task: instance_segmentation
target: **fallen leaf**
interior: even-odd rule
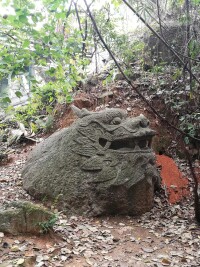
[[[11,249],[12,252],[16,252],[20,251],[20,248],[17,246],[12,246]]]
[[[21,265],[25,262],[24,258],[19,258],[21,259],[18,259],[16,263],[17,265]]]
[[[147,253],[151,253],[155,251],[154,250],[153,248],[149,248],[143,247],[142,250]]]
[[[167,266],[171,264],[171,261],[169,259],[165,258],[162,259],[162,264],[165,266]]]

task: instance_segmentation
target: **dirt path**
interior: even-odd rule
[[[0,232],[0,267],[21,266],[31,267],[48,266],[75,266],[84,267],[88,266],[97,267],[115,267],[159,266],[200,266],[200,231],[193,218],[194,212],[190,198],[183,203],[174,205],[168,205],[164,195],[160,192],[155,198],[155,207],[149,212],[139,218],[123,217],[111,217],[97,218],[75,217],[77,216],[68,217],[61,213],[59,213],[57,222],[54,228],[54,232],[39,237],[33,236],[10,236]],[[20,173],[27,156],[31,147],[15,152],[13,163],[0,167],[0,204],[4,204],[10,201],[21,199],[31,199],[22,188],[22,182]]]

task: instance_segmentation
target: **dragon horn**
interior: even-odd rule
[[[79,108],[73,105],[72,104],[71,108],[73,111],[75,115],[76,115],[80,118],[82,118],[86,116],[91,114],[87,109],[83,108],[84,109],[79,109]]]

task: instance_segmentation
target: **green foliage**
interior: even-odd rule
[[[157,64],[154,66],[153,67],[151,70],[151,72],[158,74],[158,73],[162,73],[164,70],[164,65],[163,67],[164,64],[165,63],[161,64]]]
[[[47,133],[51,131],[53,128],[54,122],[54,118],[52,114],[51,116],[52,110],[51,108],[50,110],[48,105],[44,110],[41,106],[40,103],[36,103],[32,102],[23,107],[17,108],[15,112],[15,117],[16,121],[22,122],[25,126],[26,128],[30,128],[32,132],[37,133],[41,131],[43,131]],[[45,114],[40,114],[43,112]]]
[[[197,136],[198,136],[199,127],[198,123],[200,120],[200,113],[198,112],[194,112],[191,114],[186,114],[180,117],[180,122],[181,129],[189,134],[194,137]],[[189,142],[189,138],[187,136],[185,139],[186,144],[190,143]]]
[[[52,207],[54,208],[58,206],[59,201],[63,198],[63,194],[60,194],[56,196],[53,202]]]
[[[55,215],[54,215],[47,221],[39,223],[40,228],[41,226],[42,233],[48,233],[53,227],[58,219],[59,218]]]
[[[145,0],[141,1],[136,1],[135,3],[137,12],[143,17],[146,21],[151,20],[152,16],[153,12],[154,14],[155,7],[155,3],[152,1],[148,1]]]
[[[182,70],[178,68],[177,68],[172,76],[172,79],[175,80],[179,79],[182,75]]]
[[[145,47],[145,43],[143,41],[139,40],[136,39],[132,44],[133,54],[134,52],[135,56],[137,56],[138,59],[140,54],[141,57],[141,52],[142,54]]]
[[[110,49],[118,60],[127,64],[131,62],[133,62],[132,61],[134,57],[134,46],[136,49],[136,45],[133,40],[132,36],[126,33],[120,32],[117,28],[120,22],[123,23],[123,18],[124,17],[120,16],[117,18],[112,14],[112,10],[111,5],[107,4],[102,7],[99,11],[95,13],[95,19],[98,25],[98,27],[106,43],[109,47]],[[102,49],[101,44],[99,47],[100,51]],[[143,42],[138,42],[138,46]]]
[[[196,5],[200,4],[200,0],[191,0],[191,2],[195,5]]]
[[[198,40],[194,39],[192,39],[189,43],[188,47],[189,49],[189,53],[192,58],[195,59],[199,56],[200,52],[200,44]]]
[[[16,120],[23,122],[25,126],[30,128],[34,133],[42,130],[49,131],[53,125],[53,110],[57,102],[64,103],[68,103],[72,101],[71,93],[77,85],[84,77],[84,69],[90,62],[86,57],[82,57],[82,34],[80,30],[77,30],[75,17],[72,10],[70,16],[66,16],[68,9],[67,1],[58,0],[54,1],[45,0],[41,1],[39,6],[32,0],[26,0],[22,1],[18,0],[7,0],[5,5],[13,8],[12,14],[6,14],[0,17],[0,79],[11,77],[16,79],[17,75],[24,75],[28,78],[30,93],[30,98],[29,102],[26,106],[17,108],[15,116]],[[8,111],[11,100],[8,95],[0,97],[0,106]],[[43,86],[38,78],[30,74],[30,66],[34,66],[39,69],[42,74]],[[22,97],[22,92],[18,89],[15,93],[18,98]],[[89,36],[85,46],[90,45]]]
[[[122,4],[122,0],[111,0],[111,1],[115,8],[117,8]]]
[[[102,82],[102,85],[105,86],[109,84],[113,81],[114,70],[111,70],[109,74],[106,78],[106,80],[105,78]]]
[[[24,106],[16,108],[14,114],[16,121],[18,121],[22,122],[25,126],[25,127],[29,128],[33,131],[32,132],[36,133],[42,130],[46,132],[50,132],[53,127],[54,123],[54,107],[56,102],[59,95],[57,97],[57,92],[51,86],[53,85],[50,83],[41,88],[37,88],[34,92],[34,94],[28,104]]]
[[[128,78],[132,76],[133,75],[133,71],[131,69],[127,68],[124,72],[125,74]]]
[[[35,6],[35,1],[26,1],[8,0],[6,5],[13,7],[14,11],[14,15],[6,14],[0,18],[0,79],[6,78],[10,75],[13,77],[20,74],[24,74],[29,66],[34,65],[46,69],[46,76],[50,77],[52,85],[48,86],[58,91],[59,87],[59,96],[66,101],[70,99],[69,94],[76,85],[83,77],[83,72],[82,67],[90,63],[87,59],[81,57],[81,52],[82,45],[81,32],[70,25],[74,23],[74,16],[65,17],[68,10],[66,2],[60,1],[41,1],[39,9]],[[36,87],[38,92],[41,89],[36,80],[29,76],[33,96]],[[1,102],[6,103],[10,102],[8,97],[4,97]],[[21,92],[16,92],[17,97],[21,97]]]

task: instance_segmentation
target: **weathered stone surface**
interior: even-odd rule
[[[163,42],[150,32],[150,34],[145,33],[144,41],[146,45],[145,50],[146,51],[150,52],[151,61],[152,60],[156,63],[166,62],[167,64],[171,64],[172,62],[176,62],[176,58],[171,52],[169,49],[166,49],[166,45]],[[184,23],[179,24],[176,19],[176,21],[166,21],[167,27],[168,28],[163,28],[163,33],[165,40],[169,43],[173,45],[174,50],[179,51],[184,51],[185,47],[185,43],[187,42],[187,35],[186,37],[185,33],[187,30],[187,22],[184,26]],[[145,63],[150,63],[148,58],[144,58]],[[199,26],[197,23],[197,29],[195,30],[199,31]],[[150,64],[149,67],[152,67],[152,64]]]
[[[94,76],[96,75],[92,76],[88,79],[87,84],[92,86],[96,86],[98,83],[98,76]]]
[[[124,80],[125,80],[124,75],[120,73],[117,73],[114,78],[115,81]]]
[[[50,220],[55,217],[55,215],[42,206],[33,204],[33,203],[26,201],[20,201],[16,202],[13,202],[6,206],[0,207],[0,231],[5,232],[3,233],[18,234],[23,233],[40,234],[46,230],[48,230],[47,228],[51,226],[50,224]]]
[[[109,109],[98,112],[90,112],[85,109],[80,109],[73,107],[79,118],[73,125],[60,131],[55,133],[35,148],[30,156],[22,173],[24,189],[33,196],[40,199],[45,198],[57,203],[60,208],[69,213],[96,215],[107,214],[125,214],[136,215],[147,211],[152,207],[155,184],[158,184],[160,179],[154,164],[154,155],[150,147],[152,138],[155,132],[148,127],[149,122],[143,115],[133,118],[128,118],[125,111],[118,109]]]

